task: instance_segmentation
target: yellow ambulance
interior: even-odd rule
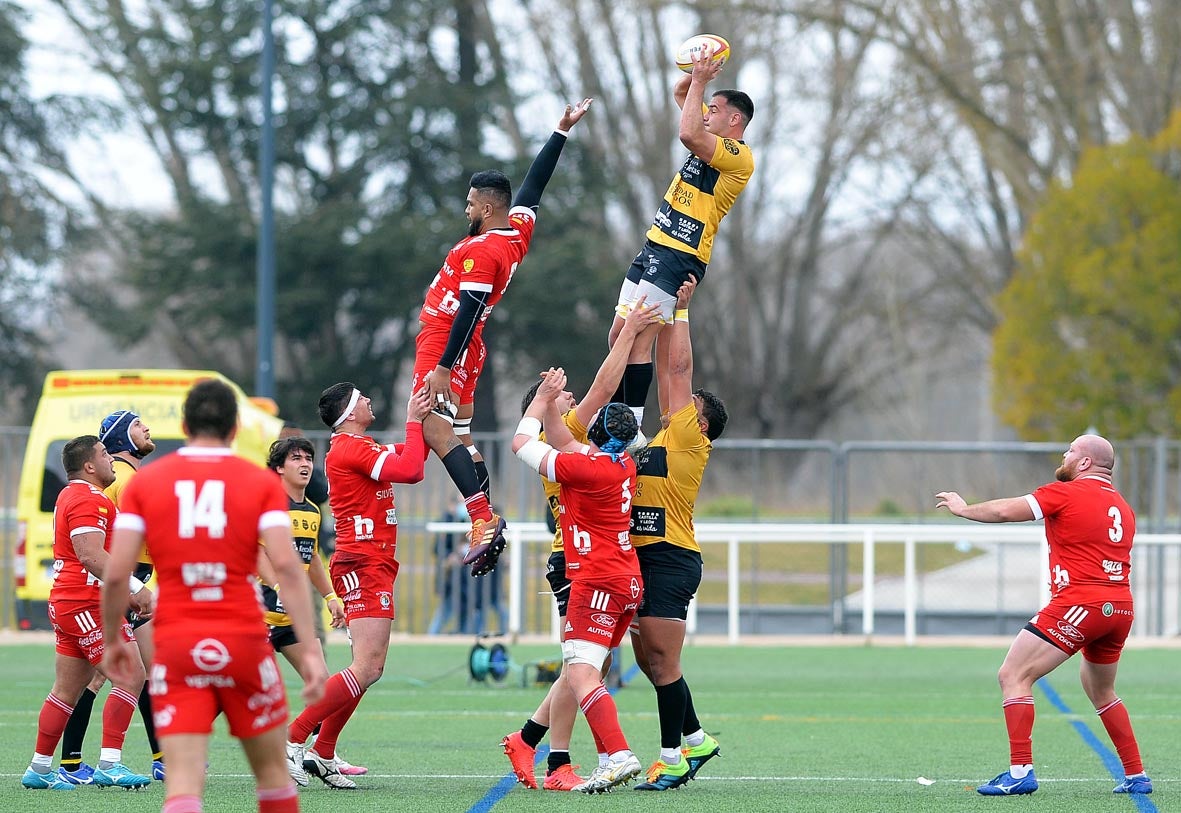
[[[212,377],[228,383],[238,396],[240,426],[233,446],[238,454],[264,466],[269,445],[278,437],[282,424],[272,400],[248,398],[240,388],[217,371],[145,370],[81,370],[49,372],[32,424],[22,468],[17,503],[17,548],[15,554],[15,592],[18,625],[24,629],[48,626],[46,606],[53,575],[53,541],[52,522],[55,500],[67,481],[61,462],[61,451],[66,441],[84,434],[98,434],[102,420],[112,412],[126,409],[137,413],[150,430],[157,449],[142,462],[145,466],[184,445],[181,423],[183,400],[194,383]]]

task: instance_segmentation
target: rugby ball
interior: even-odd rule
[[[712,55],[712,61],[723,66],[731,56],[730,46],[727,40],[717,35],[709,34],[700,34],[689,38],[680,45],[676,55],[676,64],[679,69],[687,73],[691,73],[693,68],[692,60],[694,55],[704,51]]]

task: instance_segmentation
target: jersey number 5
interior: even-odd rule
[[[223,481],[212,480],[204,482],[198,495],[195,481],[180,480],[175,483],[174,492],[178,502],[178,537],[183,538],[194,538],[197,528],[204,528],[211,539],[219,539],[223,537],[227,522],[224,505],[225,485]]]

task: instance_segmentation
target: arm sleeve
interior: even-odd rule
[[[559,157],[567,140],[567,136],[555,131],[551,135],[531,165],[523,181],[513,202],[513,207],[527,207],[536,209],[539,205],[542,193],[549,181],[556,166]]]
[[[397,455],[391,451],[387,454],[380,469],[378,480],[411,484],[420,482],[423,478],[425,462],[422,426],[421,422],[411,421],[406,424],[406,441]]]
[[[447,344],[439,361],[440,366],[451,368],[469,344],[483,313],[489,292],[470,289],[461,289],[459,306],[452,323]]]

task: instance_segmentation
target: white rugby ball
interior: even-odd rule
[[[727,62],[731,54],[730,46],[727,40],[720,36],[712,34],[698,34],[688,39],[681,44],[676,55],[676,62],[678,69],[691,74],[693,66],[692,61],[694,56],[702,52],[711,53],[713,62],[723,65]]]

